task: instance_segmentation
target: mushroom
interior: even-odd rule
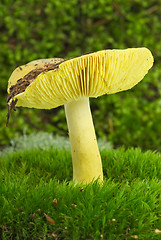
[[[153,57],[150,51],[146,48],[133,48],[122,50],[105,50],[76,57],[68,60],[62,59],[46,59],[34,61],[15,69],[9,80],[8,87],[8,94],[7,103],[9,107],[8,120],[11,111],[16,107],[25,107],[43,109],[52,109],[64,104],[69,133],[72,155],[73,169],[73,180],[77,183],[89,183],[94,180],[103,181],[103,175],[101,158],[98,147],[89,102],[89,97],[96,97],[106,94],[111,94],[122,91],[127,90],[131,88],[141,81],[153,64]]]

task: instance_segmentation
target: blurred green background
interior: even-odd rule
[[[118,0],[114,1],[108,0],[63,0],[52,0],[48,1],[42,0],[13,0],[2,0],[0,3],[0,146],[1,148],[10,143],[12,138],[20,136],[24,133],[28,134],[42,130],[47,132],[64,136],[68,136],[67,130],[67,126],[63,107],[50,110],[42,110],[22,108],[18,108],[16,112],[12,112],[9,127],[5,128],[7,110],[6,103],[6,89],[9,76],[16,67],[32,60],[41,58],[60,57],[67,58],[77,56],[84,53],[113,48],[121,49],[133,47],[146,47],[150,49],[155,59],[155,64],[146,77],[135,87],[129,91],[116,94],[103,96],[96,99],[91,99],[91,108],[98,138],[104,138],[116,147],[123,145],[127,148],[131,146],[139,146],[144,150],[149,149],[161,151],[161,60],[161,0],[140,0],[126,1]]]

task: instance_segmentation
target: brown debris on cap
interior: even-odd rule
[[[64,62],[66,60],[64,59],[58,60],[50,59],[52,60],[50,61],[54,63],[49,63],[44,62],[44,66],[40,68],[36,68],[32,70],[24,76],[22,78],[18,79],[16,84],[12,85],[9,89],[9,93],[6,100],[8,108],[7,121],[6,126],[8,126],[10,115],[13,109],[14,111],[15,109],[16,104],[18,100],[19,99],[14,99],[15,96],[25,91],[26,89],[34,80],[39,74],[44,73],[51,70],[57,70],[59,67],[60,63]],[[20,65],[20,67],[18,67],[22,72],[23,75],[23,69]],[[38,63],[35,63],[34,66],[38,66]],[[32,63],[36,62],[37,61],[32,61],[34,62]],[[31,64],[32,62],[31,63],[28,64]],[[10,105],[9,103],[10,101]]]
[[[9,101],[9,100],[18,94],[24,92],[26,88],[30,85],[39,74],[42,73],[52,70],[56,70],[58,69],[61,62],[60,62],[56,64],[45,64],[44,67],[35,69],[31,71],[26,75],[24,77],[17,80],[17,83],[9,88],[9,92],[10,92],[7,98],[7,105]]]

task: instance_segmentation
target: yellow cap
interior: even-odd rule
[[[9,79],[8,84],[7,92],[10,93],[10,87],[16,84],[18,80],[22,78],[26,75],[31,71],[36,69],[41,68],[45,65],[48,64],[56,64],[62,61],[64,59],[60,58],[51,58],[47,59],[40,59],[32,61],[24,65],[17,67],[12,73]]]
[[[34,61],[16,69],[12,74],[9,80],[8,89],[9,95],[13,91],[14,87],[18,80],[31,73],[32,73],[32,70],[43,68],[39,72],[23,92],[17,94],[9,99],[8,105],[11,105],[13,100],[17,99],[16,106],[20,106],[32,108],[47,109],[54,108],[74,100],[77,100],[82,97],[97,97],[106,94],[110,94],[130,89],[143,79],[145,75],[152,66],[154,60],[150,51],[146,48],[130,48],[132,49],[118,50],[105,50],[76,57],[65,61],[61,59],[55,60],[58,65],[58,67],[53,70],[47,68],[44,72],[44,65],[50,65],[52,59]],[[27,77],[24,81],[27,81]]]

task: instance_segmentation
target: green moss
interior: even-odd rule
[[[85,186],[79,185],[75,186],[71,181],[72,177],[72,169],[71,156],[69,151],[52,149],[44,150],[31,150],[18,152],[8,156],[7,158],[0,157],[0,167],[1,171],[0,178],[1,183],[0,194],[0,229],[3,239],[49,239],[55,236],[59,239],[131,239],[133,235],[137,235],[140,240],[160,239],[160,234],[155,233],[155,229],[160,229],[161,223],[160,219],[161,213],[160,199],[161,195],[160,181],[161,179],[161,154],[149,152],[142,153],[140,149],[130,149],[126,151],[122,148],[117,150],[105,150],[101,152],[105,178],[103,185],[98,185],[97,182]],[[45,218],[44,213],[53,219],[56,223],[52,224]],[[56,204],[52,203],[54,199],[58,200]]]

